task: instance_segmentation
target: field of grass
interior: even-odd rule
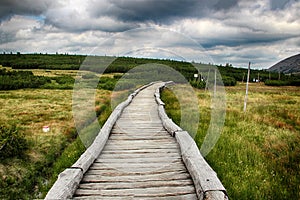
[[[206,159],[218,175],[225,187],[231,199],[300,199],[300,106],[300,87],[272,87],[254,83],[250,84],[248,104],[246,113],[243,112],[243,103],[245,92],[245,84],[240,83],[234,87],[226,87],[227,108],[226,109],[226,121],[221,136],[213,150],[209,153]],[[195,90],[199,98],[200,113],[201,119],[197,136],[194,138],[200,149],[210,121],[210,97],[209,93],[202,90]],[[178,123],[180,118],[179,105],[171,90],[165,90],[161,98],[165,101],[168,114]]]
[[[0,160],[0,199],[25,199],[42,198],[46,193],[56,179],[58,174],[67,167],[71,166],[82,153],[85,149],[80,137],[77,137],[77,132],[74,123],[72,112],[72,90],[48,89],[21,89],[17,90],[0,91],[0,103],[1,107],[0,118],[1,126],[10,127],[16,126],[19,134],[25,135],[28,147],[22,154]],[[107,90],[98,89],[95,98],[95,110],[98,117],[97,121],[101,124],[105,122],[111,111],[110,102],[112,92]],[[50,71],[38,70],[34,70],[34,74],[53,77],[67,75],[73,75],[74,71],[58,71],[54,70]],[[84,122],[80,134],[90,137],[90,141],[94,137],[97,130],[92,128],[97,122],[92,120],[89,124]],[[47,133],[42,132],[42,127],[46,125],[50,127],[50,131]]]

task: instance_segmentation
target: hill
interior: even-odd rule
[[[275,72],[279,72],[279,71],[285,74],[298,73],[300,73],[300,54],[299,54],[292,56],[281,61],[269,68],[268,71]]]

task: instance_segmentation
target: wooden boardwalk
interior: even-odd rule
[[[75,199],[87,198],[110,199],[116,199],[116,197],[132,199],[130,198],[145,199],[150,198],[191,199],[197,199],[196,193],[193,182],[182,160],[179,147],[175,139],[164,128],[158,114],[158,106],[155,100],[154,95],[157,85],[152,85],[146,89],[142,90],[133,100],[129,106],[125,108],[121,116],[114,126],[108,141],[99,157],[86,173],[74,195]]]
[[[82,176],[76,175],[70,177],[75,177],[80,176],[80,182],[76,185],[76,189],[72,194],[74,199],[203,199],[208,195],[204,195],[203,191],[197,191],[197,185],[202,184],[193,177],[192,177],[186,166],[189,162],[185,163],[182,157],[182,148],[180,148],[179,143],[165,127],[159,114],[159,105],[155,97],[155,93],[162,83],[155,83],[140,91],[124,109],[112,127],[111,131],[102,151],[94,160],[87,170],[83,170]],[[226,195],[221,191],[221,198],[210,198],[213,199],[226,199]],[[51,199],[53,191],[48,193],[46,199]],[[64,183],[58,183],[56,188],[60,188]],[[69,177],[66,175],[60,175],[60,178],[65,177]],[[201,190],[206,189],[202,185]],[[193,169],[194,164],[190,164]],[[76,166],[74,169],[81,168]],[[205,169],[206,165],[203,170],[210,171]]]

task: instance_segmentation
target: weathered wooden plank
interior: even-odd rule
[[[141,149],[125,150],[115,150],[111,149],[113,150],[104,149],[102,152],[102,153],[117,154],[123,154],[134,153],[139,154],[143,153],[141,154],[154,153],[174,153],[178,152],[178,150],[173,148],[166,148],[161,147],[154,149],[155,148],[151,149]]]
[[[175,157],[177,158],[171,157],[154,157],[150,158],[148,157],[132,158],[113,158],[109,157],[111,158],[105,158],[97,159],[96,158],[95,163],[121,163],[127,161],[125,162],[132,163],[166,163],[170,163],[174,161],[182,162],[180,161],[182,161],[181,157]]]
[[[135,165],[130,165],[125,163],[124,165],[114,164],[106,165],[108,164],[99,164],[95,163],[89,168],[92,170],[121,170],[127,172],[134,172],[134,170],[137,170],[137,172],[145,172],[156,171],[160,171],[164,169],[173,170],[175,171],[180,170],[186,170],[186,168],[184,164],[178,163],[172,165],[168,164],[164,165],[157,166],[159,165],[139,165],[141,166]]]
[[[120,181],[116,182],[115,181],[111,182],[107,182],[89,183],[84,183],[80,184],[79,188],[82,189],[94,189],[98,190],[109,189],[117,189],[124,188],[122,189],[140,188],[159,187],[170,187],[187,186],[191,186],[193,185],[193,181],[188,179],[181,179],[175,180],[176,179],[172,180],[158,180],[152,181],[154,180],[148,181],[134,181],[130,182],[126,181],[124,182]]]
[[[175,165],[182,166],[180,165],[184,166],[184,164],[180,161],[182,160],[174,160],[170,162],[165,162],[164,166],[161,166],[160,163],[162,162],[154,163],[132,163],[128,162],[118,163],[109,163],[109,166],[114,167],[123,167],[121,166],[128,167],[137,167],[135,168],[142,167],[140,168],[147,167],[152,167],[150,166],[157,167],[167,167],[165,166],[171,167]],[[95,167],[98,166],[100,167],[104,165],[108,165],[106,163],[102,162],[100,163],[96,162],[91,166]]]
[[[141,199],[141,198],[142,197],[134,196],[123,197],[109,196],[77,196],[79,197],[74,197],[74,199],[86,200],[93,199],[110,200],[128,200],[137,199]],[[145,200],[151,200],[155,198],[155,199],[162,200],[193,200],[197,199],[197,198],[196,194],[185,194],[181,195],[174,196],[156,197],[143,197],[142,199]]]
[[[163,168],[163,169],[152,171],[143,172],[125,171],[121,171],[113,169],[105,170],[96,170],[90,169],[87,173],[86,171],[86,175],[94,175],[113,176],[134,176],[149,175],[154,174],[152,175],[157,175],[162,176],[160,175],[167,176],[171,176],[171,177],[178,174],[187,173],[186,169],[181,168],[175,169],[174,168],[170,169]]]
[[[181,158],[181,155],[177,152],[171,152],[167,154],[153,153],[151,152],[146,154],[140,153],[127,153],[117,154],[113,154],[102,152],[102,153],[98,158],[98,159],[113,158],[120,159],[129,158],[146,158],[144,157],[151,158],[165,158],[163,157],[172,158]]]
[[[185,180],[189,180],[192,182],[188,173],[183,173],[175,174],[175,173],[171,176],[162,174],[158,175],[156,174],[138,175],[134,176],[130,175],[126,176],[119,176],[115,177],[111,176],[98,175],[92,174],[93,175],[88,174],[84,176],[82,180],[82,184],[85,183],[98,183],[123,182],[131,182],[135,183],[144,182],[165,181],[169,181],[176,180],[180,181]]]
[[[95,190],[77,189],[75,195],[77,196],[90,195],[100,195],[98,194],[105,196],[125,196],[146,197],[158,197],[181,195],[186,194],[190,194],[195,192],[195,190],[193,186],[185,186],[183,187],[164,187],[142,188],[122,189],[117,189],[107,190],[109,189],[103,190]]]
[[[170,138],[168,136],[160,135],[151,136],[147,135],[133,136],[132,136],[125,134],[111,134],[109,139],[112,140],[124,141],[125,140],[145,140],[158,141],[156,142],[162,141],[162,142],[166,141],[170,141]]]

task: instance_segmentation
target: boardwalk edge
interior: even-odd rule
[[[161,119],[164,127],[176,140],[179,145],[181,152],[182,159],[186,166],[192,178],[195,185],[197,195],[199,199],[204,200],[227,200],[228,196],[226,190],[217,176],[216,172],[210,167],[201,154],[195,142],[188,132],[183,130],[168,117],[165,111],[164,104],[160,97],[160,93],[163,89],[165,87],[170,84],[175,84],[172,82],[167,82],[157,89],[154,96],[158,105],[158,112]]]

